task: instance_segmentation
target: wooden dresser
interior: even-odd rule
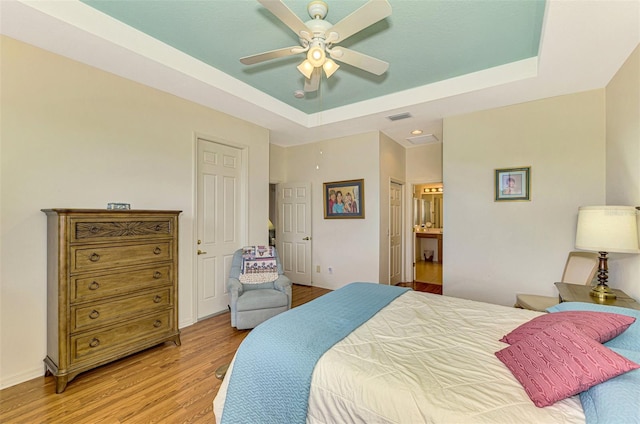
[[[47,356],[44,360],[47,374],[52,373],[56,380],[56,392],[60,393],[65,390],[67,383],[80,373],[169,340],[180,346],[178,323],[178,219],[179,211],[65,209],[46,209],[48,233],[47,322]]]

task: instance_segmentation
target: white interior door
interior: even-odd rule
[[[228,301],[227,280],[233,253],[242,246],[241,229],[244,213],[241,198],[243,179],[243,169],[242,150],[226,145],[198,138],[197,169],[197,292],[197,317],[200,319],[219,312],[227,310]]]
[[[390,221],[389,225],[390,231],[390,244],[389,248],[390,256],[390,284],[394,285],[401,282],[402,252],[402,226],[403,208],[402,185],[394,182],[390,182]]]
[[[276,240],[280,257],[286,276],[294,283],[306,285],[311,285],[311,183],[282,183],[277,186],[278,223]]]

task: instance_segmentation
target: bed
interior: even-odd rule
[[[244,370],[249,366],[246,361],[240,365],[237,353],[214,401],[214,411],[217,422],[234,422],[231,412],[236,412],[237,422],[290,422],[325,423],[342,422],[383,423],[508,423],[519,422],[542,423],[584,423],[586,419],[580,396],[574,395],[545,407],[537,407],[507,366],[495,354],[509,345],[499,340],[508,333],[544,313],[407,290],[400,292],[334,344],[314,362],[308,380],[289,371],[288,354],[300,336],[283,333],[281,340],[271,334],[266,337],[275,344],[271,348],[258,341],[266,362],[249,371],[245,389],[237,389],[241,374],[234,374],[234,367]],[[356,285],[360,292],[345,300],[344,305],[364,303],[362,291],[376,291],[385,286],[367,283],[355,283],[280,315],[282,328],[290,328],[286,320],[300,321],[302,315],[287,316],[294,311],[303,314],[306,306],[332,295],[323,307],[326,318],[342,323],[345,319],[335,318],[336,310],[331,307],[347,288]],[[278,416],[271,409],[275,403],[287,410],[292,409],[301,391],[303,417]],[[224,409],[231,383],[234,394],[239,390],[245,402],[242,413],[238,407]],[[635,377],[629,384],[638,386],[639,370],[618,377]],[[632,410],[624,417],[640,421],[640,411],[636,412]],[[640,399],[637,386],[629,402]],[[275,318],[253,330],[243,344],[258,330]],[[309,338],[314,341],[325,330],[321,330]],[[636,333],[628,335],[635,344]],[[310,322],[323,321],[316,316]],[[297,388],[299,382],[309,388]],[[272,383],[284,375],[285,380]],[[266,368],[271,374],[262,375]]]

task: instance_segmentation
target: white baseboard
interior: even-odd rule
[[[13,375],[5,376],[0,377],[0,390],[22,383],[35,378],[42,377],[44,374],[45,367],[43,362],[42,366]],[[179,328],[181,329],[195,324],[194,320],[190,316],[189,318],[179,323]]]
[[[42,377],[44,374],[44,363],[42,366],[34,369],[13,375],[7,376],[2,378],[0,382],[0,390],[22,383],[35,378]]]

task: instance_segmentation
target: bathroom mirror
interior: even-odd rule
[[[424,184],[424,185],[414,185],[413,208],[413,221],[414,226],[423,227],[442,228],[443,204],[443,191],[442,184]]]

